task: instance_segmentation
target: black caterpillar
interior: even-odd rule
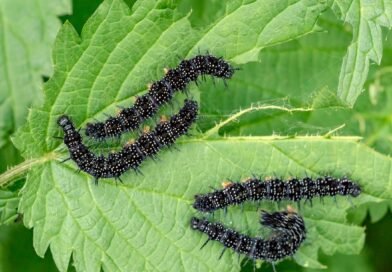
[[[190,100],[185,100],[185,105],[179,112],[171,117],[169,121],[161,121],[156,127],[154,131],[148,132],[144,132],[134,143],[125,145],[121,151],[109,154],[108,157],[102,156],[98,156],[91,152],[82,142],[82,138],[80,134],[75,128],[69,117],[65,115],[59,117],[57,125],[61,126],[64,132],[64,144],[68,147],[70,154],[70,158],[79,166],[80,170],[84,171],[95,177],[96,184],[99,178],[113,178],[121,180],[119,177],[126,171],[131,168],[137,171],[140,164],[148,157],[154,157],[160,149],[171,145],[182,135],[186,134],[188,130],[197,117],[198,110],[198,106],[197,102]]]
[[[290,207],[286,211],[269,213],[264,210],[261,214],[261,218],[260,222],[262,225],[272,229],[272,235],[267,239],[250,237],[250,236],[242,234],[232,229],[226,227],[220,223],[212,223],[207,220],[194,217],[190,220],[192,229],[202,232],[208,235],[208,240],[203,244],[202,248],[211,240],[216,240],[223,244],[224,248],[220,256],[222,256],[226,248],[230,248],[239,254],[244,254],[254,260],[261,259],[273,263],[281,260],[286,257],[294,255],[306,237],[306,230],[303,218],[299,215]]]
[[[122,109],[116,117],[109,117],[105,122],[87,123],[86,128],[86,135],[97,140],[101,140],[112,137],[118,137],[125,132],[137,129],[143,121],[153,116],[158,110],[160,106],[169,102],[172,98],[175,92],[180,91],[185,91],[188,83],[192,81],[197,81],[199,76],[211,75],[218,78],[229,79],[231,78],[235,70],[232,66],[222,59],[206,54],[208,55],[200,55],[188,60],[183,60],[177,68],[169,69],[161,80],[154,82],[149,88],[149,92],[137,98],[136,101],[132,107]]]
[[[292,178],[285,182],[278,178],[263,180],[255,177],[248,179],[243,182],[231,182],[224,184],[224,188],[213,192],[202,195],[195,195],[195,200],[193,207],[197,210],[203,212],[213,212],[219,209],[227,207],[231,205],[237,205],[249,200],[252,201],[266,200],[279,201],[284,200],[299,201],[303,199],[307,200],[312,204],[312,198],[316,197],[333,196],[340,195],[357,197],[361,192],[359,185],[345,177],[341,178],[337,178],[329,176],[322,176],[315,179],[308,177],[302,179]]]

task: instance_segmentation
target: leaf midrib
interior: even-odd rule
[[[151,190],[149,190],[145,188],[140,188],[138,185],[134,186],[130,185],[133,183],[117,183],[117,180],[115,186],[116,186],[128,189],[132,189],[133,190],[141,193],[145,193],[157,195],[169,198],[179,202],[183,202],[187,204],[191,204],[191,201],[185,198],[173,194],[169,194],[166,192]],[[113,184],[112,179],[102,179],[98,182],[103,182],[109,184]],[[75,170],[73,167],[68,164],[63,164],[63,167],[68,169],[72,171]],[[86,174],[86,179],[89,179],[90,176]],[[94,181],[89,182],[88,180],[86,181],[92,184],[93,182]],[[94,186],[96,186],[95,183]]]

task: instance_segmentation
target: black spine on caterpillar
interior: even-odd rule
[[[291,209],[286,211],[269,213],[264,211],[261,214],[261,218],[260,222],[262,225],[272,229],[271,237],[267,239],[252,237],[240,233],[235,230],[226,227],[220,223],[216,223],[194,217],[191,220],[191,228],[199,231],[208,235],[208,239],[204,245],[211,240],[219,241],[226,248],[230,248],[240,254],[244,254],[254,260],[261,259],[273,263],[281,260],[286,257],[294,255],[306,237],[306,230],[303,218]]]
[[[276,178],[268,180],[261,180],[257,178],[252,178],[242,182],[231,183],[225,184],[224,188],[210,193],[205,194],[195,195],[195,200],[193,207],[197,210],[203,212],[213,212],[219,209],[225,208],[231,205],[236,205],[244,203],[246,201],[255,201],[266,200],[279,201],[283,200],[298,201],[303,199],[311,201],[315,197],[335,196],[339,195],[357,197],[361,192],[360,186],[356,183],[345,177],[341,178],[337,178],[329,176],[322,176],[315,179],[308,177],[302,179],[292,178],[286,181]]]
[[[221,58],[209,55],[200,55],[188,60],[183,60],[177,68],[169,69],[161,80],[155,82],[149,87],[149,92],[144,95],[137,98],[133,107],[122,109],[117,116],[109,118],[103,122],[91,123],[87,123],[85,132],[87,136],[98,140],[102,140],[106,138],[118,137],[123,133],[137,129],[143,121],[155,115],[161,105],[168,103],[172,98],[175,92],[180,91],[185,91],[188,84],[192,81],[196,81],[201,76],[208,75],[226,80],[231,78],[235,70],[231,65]]]
[[[119,152],[109,154],[107,157],[103,156],[98,156],[91,152],[82,142],[82,138],[80,134],[76,129],[69,117],[65,115],[58,118],[58,125],[64,130],[64,142],[70,153],[70,157],[78,166],[82,171],[86,172],[95,177],[96,181],[101,178],[114,178],[118,179],[125,172],[130,169],[137,171],[140,164],[148,157],[154,157],[163,147],[167,147],[173,144],[177,138],[187,133],[191,125],[195,122],[198,112],[198,106],[197,102],[190,100],[185,100],[185,104],[178,113],[174,115],[167,121],[161,121],[152,132],[145,132],[133,143],[125,145]]]

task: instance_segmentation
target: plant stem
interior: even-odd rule
[[[29,170],[34,166],[45,162],[54,158],[54,154],[53,153],[49,153],[48,155],[38,158],[27,160],[11,168],[2,174],[0,176],[0,188],[2,188],[6,187],[15,181],[22,177],[26,175]]]
[[[252,104],[252,106],[243,110],[239,111],[239,112],[234,114],[225,120],[221,122],[209,130],[205,132],[203,139],[204,137],[204,139],[218,133],[219,129],[231,122],[234,121],[241,116],[245,114],[253,111],[268,110],[278,110],[285,111],[290,113],[295,112],[306,112],[314,110],[311,108],[288,108],[280,106],[270,105],[261,105],[253,106]]]
[[[326,138],[331,137],[333,134],[346,126],[346,124],[343,124],[339,126],[338,127],[328,132],[323,136]]]
[[[271,136],[238,136],[220,137],[212,138],[207,141],[203,138],[197,138],[187,139],[179,141],[179,144],[184,144],[198,142],[211,142],[215,141],[228,142],[241,142],[245,141],[252,142],[260,142],[269,143],[269,142],[286,140],[295,141],[318,141],[330,139],[336,141],[343,141],[358,142],[364,139],[360,136],[335,136],[331,135],[327,137],[323,135],[295,136],[294,135],[290,136],[273,135]]]

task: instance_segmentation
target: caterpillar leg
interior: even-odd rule
[[[65,163],[66,161],[71,160],[71,157],[68,157],[68,158],[61,160],[60,163]]]
[[[276,270],[275,264],[273,261],[271,264],[274,272],[278,272]]]
[[[297,206],[299,212],[301,209],[301,204],[300,200],[297,201]]]
[[[121,181],[119,182],[124,183],[122,179],[120,177],[116,177],[115,179]]]
[[[356,208],[356,206],[353,202],[351,197],[350,196],[349,194],[347,197],[347,199],[353,208]]]
[[[339,208],[338,202],[336,196],[333,197],[336,207],[337,208]]]
[[[224,247],[218,259],[219,260],[222,258],[224,253],[227,248],[225,247]]]
[[[204,248],[210,240],[211,239],[207,239],[200,248],[200,250]]]

